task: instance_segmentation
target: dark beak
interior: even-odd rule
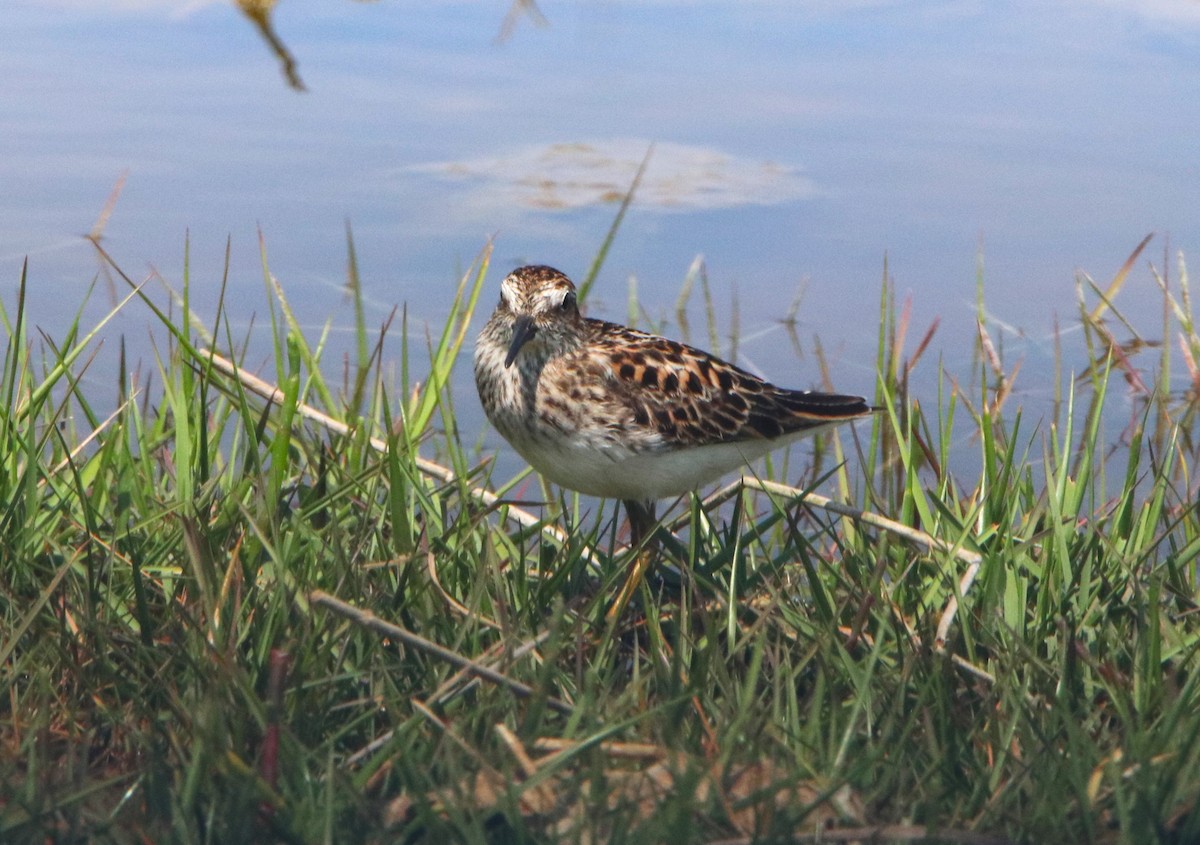
[[[506,368],[511,366],[521,348],[535,336],[537,329],[532,317],[523,315],[516,318],[513,328],[512,339],[504,363]]]

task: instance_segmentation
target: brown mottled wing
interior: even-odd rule
[[[628,387],[622,393],[622,402],[627,406],[637,426],[653,426],[668,444],[682,446],[707,443],[776,438],[805,429],[818,427],[863,416],[872,410],[861,397],[780,389],[727,362],[689,346],[610,323],[588,319],[593,350],[604,358],[618,384]]]

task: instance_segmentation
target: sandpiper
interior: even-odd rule
[[[502,282],[499,304],[477,339],[474,360],[476,383],[486,416],[513,448],[547,479],[566,488],[591,495],[621,499],[628,512],[635,546],[653,525],[653,501],[681,495],[797,439],[873,412],[863,397],[779,388],[702,350],[639,330],[580,315],[574,284],[560,271],[546,266],[524,266],[513,271]],[[637,562],[613,609],[623,608],[649,561]]]

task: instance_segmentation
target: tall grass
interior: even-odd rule
[[[340,385],[327,381],[323,337],[304,336],[263,254],[276,366],[267,379],[243,372],[227,312],[192,319],[186,278],[174,308],[130,282],[129,307],[156,314],[163,339],[153,391],[119,368],[111,400],[79,388],[101,324],[34,345],[25,324],[22,272],[0,379],[0,672],[0,842],[700,841],[1181,842],[1200,841],[1200,695],[1197,660],[1194,390],[1172,391],[1169,355],[1131,336],[1115,305],[1128,270],[1104,290],[1081,278],[1080,320],[1091,367],[1067,386],[1056,421],[1033,427],[1012,406],[1014,375],[981,322],[977,387],[964,389],[943,374],[937,396],[909,396],[910,376],[925,363],[933,329],[909,343],[910,312],[882,288],[876,420],[827,439],[795,487],[756,477],[676,507],[678,544],[617,625],[603,617],[630,556],[612,509],[552,491],[545,507],[510,498],[530,485],[499,477],[459,442],[451,393],[470,320],[489,275],[487,250],[462,278],[448,322],[429,344],[430,372],[414,372],[410,330],[401,314],[399,383],[390,382],[381,343],[357,308],[357,343]],[[1182,258],[1174,287],[1158,272],[1166,310],[1161,341],[1177,344],[1194,387],[1200,350]],[[1143,398],[1121,441],[1109,432],[1106,399],[1131,385]],[[965,442],[978,453],[979,477],[956,477],[953,452]],[[351,242],[348,262],[351,293],[360,290]]]

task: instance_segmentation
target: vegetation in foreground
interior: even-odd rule
[[[1171,353],[1138,338],[1113,303],[1141,247],[1104,293],[1081,279],[1080,320],[1092,365],[1056,402],[1053,420],[1031,427],[1010,406],[1013,381],[981,322],[980,387],[911,400],[905,387],[930,338],[907,353],[906,325],[884,284],[875,422],[819,444],[802,484],[837,501],[757,480],[678,507],[679,566],[665,567],[615,625],[603,617],[629,558],[615,513],[540,490],[534,477],[499,480],[459,442],[449,384],[487,269],[486,254],[464,278],[450,321],[429,344],[430,372],[410,373],[406,326],[400,325],[399,384],[360,316],[356,357],[335,386],[275,287],[273,384],[260,383],[211,349],[238,349],[222,313],[206,329],[188,314],[186,287],[174,319],[139,288],[124,307],[152,308],[166,337],[153,391],[120,371],[111,415],[79,387],[96,332],[33,343],[20,306],[5,316],[9,335],[0,380],[0,646],[0,842],[340,842],[1200,842],[1200,686],[1193,390],[1170,392]],[[1193,370],[1200,354],[1182,262],[1161,335]],[[1105,431],[1105,395],[1133,389],[1139,410],[1115,445]],[[977,453],[978,479],[950,472],[952,443]]]

